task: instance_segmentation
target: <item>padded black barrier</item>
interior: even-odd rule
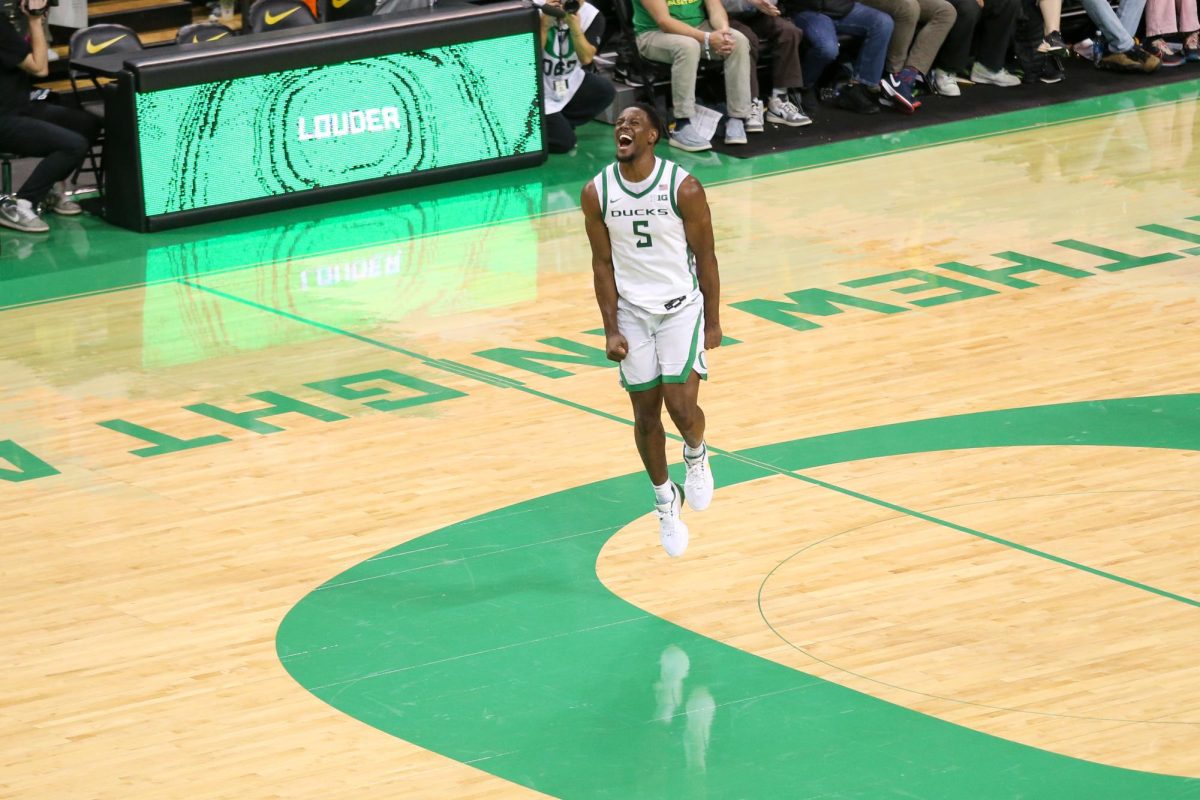
[[[222,40],[202,48],[167,46],[122,58],[111,56],[86,60],[82,65],[118,77],[116,91],[108,95],[106,114],[107,152],[106,218],[113,223],[138,231],[158,230],[214,220],[533,166],[546,161],[537,39],[539,25],[537,9],[523,0],[478,3],[458,2],[390,14],[352,19]],[[189,208],[169,209],[149,208],[143,170],[140,152],[148,144],[138,136],[138,95],[312,68],[325,68],[377,57],[387,57],[526,34],[530,50],[529,91],[536,94],[536,111],[526,124],[525,140],[541,144],[535,149],[445,166],[433,165],[416,171],[327,186],[296,177],[302,185],[278,193]],[[509,73],[496,79],[522,80]],[[427,120],[426,124],[441,125],[441,121]]]

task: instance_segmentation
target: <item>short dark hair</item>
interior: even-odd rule
[[[654,105],[643,101],[635,103],[632,107],[639,109],[644,113],[652,126],[659,133],[658,142],[668,138],[668,133],[661,116]]]

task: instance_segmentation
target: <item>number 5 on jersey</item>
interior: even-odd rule
[[[634,220],[632,224],[634,234],[638,237],[635,244],[637,248],[653,247],[653,242],[651,234],[646,230],[649,225],[649,220]]]

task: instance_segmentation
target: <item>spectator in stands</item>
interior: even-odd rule
[[[596,7],[584,1],[564,7],[563,0],[539,0],[541,17],[542,67],[547,149],[552,153],[567,153],[576,146],[575,129],[600,114],[611,105],[615,96],[615,89],[608,79],[596,73],[583,69],[591,64],[604,34],[604,19]]]
[[[955,7],[947,0],[861,0],[864,4],[889,15],[893,20],[893,31],[889,44],[881,86],[884,93],[895,109],[910,114],[921,104],[914,97],[915,84],[925,78],[956,19]]]
[[[1200,19],[1197,12],[1197,0],[1147,0],[1145,15],[1145,30],[1147,42],[1147,50],[1159,57],[1164,67],[1178,66],[1186,60],[1191,61],[1200,60]],[[1185,32],[1182,55],[1174,51],[1163,37],[1167,35]]]
[[[970,80],[975,83],[1009,87],[1020,85],[1021,80],[1004,68],[1009,50],[1013,41],[1016,22],[1021,10],[1019,0],[949,0],[955,7],[956,19],[936,59],[928,84],[933,91],[944,96],[961,96],[961,90],[957,82],[957,76],[966,73],[972,52],[976,60],[970,70]]]
[[[1041,15],[1043,24],[1043,39],[1036,49],[1040,53],[1047,54],[1064,55],[1068,52],[1060,31],[1061,23],[1062,0],[1038,0],[1037,5]]]
[[[49,227],[40,215],[48,211],[66,215],[80,214],[81,208],[56,189],[56,184],[71,175],[82,162],[101,128],[101,121],[93,114],[44,101],[31,101],[31,78],[48,76],[48,48],[45,29],[46,0],[23,0],[21,10],[29,21],[29,40],[24,39],[5,16],[0,15],[0,149],[20,156],[43,157],[15,196],[0,200],[0,225],[27,232],[47,232]]]
[[[1121,0],[1116,13],[1107,0],[1081,0],[1087,15],[1099,29],[1100,39],[1096,44],[1094,59],[1099,67],[1121,71],[1150,73],[1156,71],[1162,62],[1158,57],[1142,48],[1134,39],[1147,0]]]
[[[750,55],[751,109],[746,125],[748,133],[763,130],[764,120],[792,127],[811,124],[811,118],[804,113],[798,97],[803,88],[803,76],[800,60],[800,45],[803,35],[791,20],[783,16],[774,0],[725,0],[724,4],[730,19],[730,26],[744,35],[748,39]],[[771,53],[772,90],[764,108],[758,75],[758,63],[764,42]]]
[[[853,0],[784,0],[784,11],[792,16],[793,21],[803,32],[806,44],[802,59],[803,73],[810,89],[819,84],[827,67],[837,58],[839,51],[838,35],[844,34],[863,39],[853,65],[853,75],[850,83],[838,92],[834,102],[840,107],[864,114],[878,113],[880,109],[878,91],[888,46],[893,30],[893,21],[888,15]]]
[[[1061,18],[1061,0],[1022,0],[1022,13],[1018,18],[1013,48],[1023,83],[1037,83],[1054,84],[1062,81],[1066,75],[1062,60],[1067,50],[1057,29]]]
[[[726,104],[729,117],[725,131],[725,144],[746,144],[746,122],[751,111],[749,42],[743,34],[731,28],[721,0],[669,0],[632,0],[634,25],[639,52],[647,59],[671,64],[672,112],[676,126],[669,136],[669,146],[694,152],[711,149],[711,143],[696,131],[689,121],[695,110],[695,86],[700,59],[723,61]]]

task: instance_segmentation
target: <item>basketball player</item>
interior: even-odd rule
[[[581,201],[592,253],[595,291],[605,331],[607,358],[618,362],[621,382],[631,398],[635,422],[633,438],[653,485],[662,546],[671,557],[681,556],[688,544],[688,529],[679,516],[683,499],[696,512],[709,507],[714,488],[705,441],[705,416],[697,402],[700,378],[708,376],[704,350],[718,347],[723,337],[719,320],[719,277],[708,204],[701,184],[675,163],[657,157],[653,149],[663,135],[663,124],[653,106],[638,104],[623,111],[615,122],[616,160],[583,188]],[[685,482],[683,488],[669,479],[661,413],[664,402],[671,418],[684,439]]]

